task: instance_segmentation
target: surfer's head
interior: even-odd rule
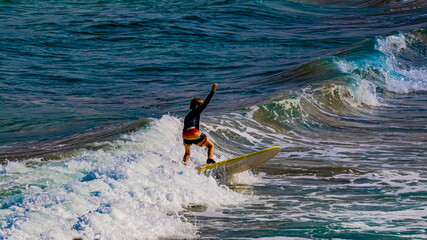
[[[193,98],[191,101],[190,105],[190,109],[195,109],[199,107],[199,106],[203,104],[204,101],[201,99],[197,98]]]

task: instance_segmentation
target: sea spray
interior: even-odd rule
[[[427,48],[426,35],[425,31],[420,30],[407,33],[396,33],[398,34],[377,38],[375,48],[383,53],[385,57],[384,62],[389,70],[390,74],[387,77],[388,90],[403,93],[423,91],[427,91]]]
[[[186,221],[180,214],[187,206],[200,205],[215,207],[240,203],[246,200],[247,196],[236,193],[223,186],[219,186],[213,177],[197,174],[192,166],[188,167],[180,163],[183,153],[183,149],[180,137],[181,123],[179,119],[169,116],[164,116],[145,129],[130,134],[122,135],[120,140],[113,142],[110,149],[91,151],[82,149],[80,156],[60,162],[55,161],[43,162],[37,165],[27,166],[23,163],[10,163],[4,166],[1,176],[2,182],[1,237],[11,239],[47,238],[66,239],[72,236],[93,239],[97,237],[109,239],[126,239],[191,238],[197,236],[197,227]],[[200,149],[195,149],[194,154],[197,164],[202,163],[206,153]]]
[[[426,67],[427,61],[427,49],[425,39],[425,30],[419,30],[417,31],[396,33],[386,36],[374,39],[361,44],[365,49],[356,48],[347,50],[342,53],[335,59],[335,63],[342,72],[348,74],[359,86],[362,81],[367,81],[373,86],[389,92],[402,93],[406,93],[424,91],[427,89],[427,83],[426,79],[427,73]],[[366,49],[370,49],[369,54],[366,54]]]

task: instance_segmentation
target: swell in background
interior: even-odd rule
[[[368,1],[369,7],[330,5],[325,8],[320,2],[273,1],[269,2],[249,1],[215,1],[207,3],[198,1],[168,3],[164,2],[136,1],[125,3],[110,1],[96,1],[84,3],[54,2],[25,2],[1,1],[1,19],[0,52],[2,77],[0,92],[2,113],[0,117],[0,139],[2,159],[23,159],[27,157],[35,157],[84,146],[88,141],[105,140],[136,125],[135,121],[151,117],[158,118],[169,112],[184,114],[188,102],[192,97],[202,95],[212,82],[220,82],[221,90],[216,97],[217,104],[210,107],[213,111],[223,111],[239,109],[267,99],[270,95],[292,87],[286,83],[271,85],[265,82],[264,78],[288,70],[366,39],[397,30],[414,30],[425,24],[425,3],[411,3],[410,8],[401,8],[409,3],[397,2],[392,5],[403,11],[386,11],[390,4],[380,1]]]

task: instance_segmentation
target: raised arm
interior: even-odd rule
[[[213,84],[212,88],[209,94],[206,98],[203,103],[198,109],[199,112],[201,112],[207,107],[211,100],[214,94],[215,93],[218,86],[218,84],[216,83],[214,84]]]

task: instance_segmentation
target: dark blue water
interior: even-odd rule
[[[1,172],[0,239],[67,239],[71,236],[93,239],[140,238],[146,239],[179,238],[237,239],[280,237],[291,239],[419,239],[426,238],[426,211],[427,73],[427,2],[414,0],[398,1],[371,0],[327,1],[198,1],[0,1],[0,160],[5,163]],[[181,123],[192,97],[205,97],[214,82],[219,83],[219,88],[203,119],[203,129],[217,145],[217,159],[223,159],[277,144],[284,149],[277,157],[258,169],[224,185],[178,164],[183,152],[180,136]],[[192,161],[200,165],[205,157],[203,149],[196,149]]]
[[[2,31],[1,36],[2,110],[0,144],[7,145],[18,142],[45,141],[66,137],[79,132],[107,125],[137,120],[154,114],[156,118],[168,112],[183,110],[187,101],[205,86],[214,81],[222,83],[221,102],[232,102],[235,108],[253,100],[264,99],[274,91],[270,86],[255,84],[260,80],[275,73],[292,69],[298,65],[332,53],[368,38],[399,30],[412,30],[423,26],[426,17],[423,4],[413,4],[414,10],[391,12],[387,4],[369,8],[337,8],[280,1],[264,2],[260,1],[190,2],[112,2],[108,1],[84,3],[74,2],[31,2],[19,3],[6,1],[1,4]]]

